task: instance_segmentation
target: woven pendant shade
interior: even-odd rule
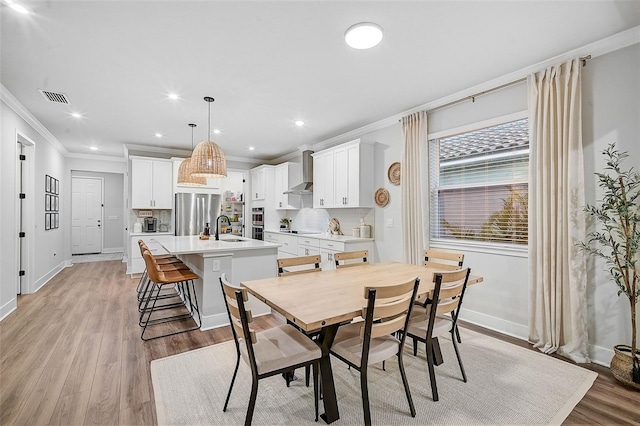
[[[215,142],[209,141],[202,141],[196,147],[191,158],[191,164],[192,176],[201,177],[207,177],[218,178],[227,176],[226,160],[223,151]]]
[[[197,177],[221,178],[227,176],[226,161],[223,151],[215,142],[209,140],[211,129],[210,123],[211,119],[211,103],[215,100],[211,97],[205,97],[204,99],[209,105],[209,112],[208,135],[207,140],[199,143],[193,152],[191,159],[191,175]]]
[[[192,176],[191,158],[187,158],[181,162],[178,172],[178,184],[182,185],[193,186],[205,186],[207,183],[207,178],[203,177]]]
[[[191,158],[187,158],[181,162],[178,172],[178,177],[177,182],[179,185],[194,186],[206,186],[207,182],[207,178],[192,176]],[[192,130],[192,136],[191,147],[193,152],[193,131],[197,124],[191,124],[190,122],[189,126]]]

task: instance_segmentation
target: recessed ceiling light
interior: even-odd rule
[[[71,113],[71,116],[75,118],[81,118],[83,117],[82,114],[76,112],[72,112],[74,113]]]
[[[174,93],[169,93],[168,96],[169,99],[175,100],[179,99],[178,95]]]
[[[19,4],[15,3],[9,3],[9,6],[14,10],[20,13],[24,14],[28,14],[30,13],[28,9],[25,7]]]
[[[99,150],[97,149],[99,148],[95,146],[91,146],[90,149],[90,150],[95,151]]]
[[[248,147],[249,151],[254,151],[255,149],[255,147],[254,146],[250,146]]]
[[[155,133],[155,137],[160,138],[163,136],[161,133]]]
[[[345,33],[345,42],[351,47],[357,49],[368,49],[373,47],[380,43],[383,37],[383,31],[380,26],[374,23],[367,22],[363,22],[351,26]]]
[[[219,134],[222,132],[218,129],[214,129],[213,132],[215,134]]]
[[[295,125],[300,126],[298,127],[304,126],[305,122],[301,120],[297,120],[296,122],[295,120]]]

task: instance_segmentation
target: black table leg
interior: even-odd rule
[[[339,419],[338,407],[333,376],[330,357],[330,349],[332,345],[339,326],[339,324],[334,324],[322,328],[317,342],[322,350],[322,357],[320,360],[320,368],[324,408],[325,412],[320,417],[328,424],[329,424]]]

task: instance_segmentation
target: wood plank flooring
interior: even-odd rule
[[[0,323],[0,425],[56,425],[87,424],[154,425],[156,421],[150,366],[152,360],[229,340],[232,336],[228,327],[202,332],[196,331],[145,342],[141,342],[135,294],[136,280],[127,277],[124,264],[119,261],[75,264],[65,269],[35,294],[19,296],[18,309]],[[603,366],[587,365],[599,374],[595,384],[566,420],[565,424],[640,424],[640,393],[620,385]],[[256,330],[268,328],[281,323],[281,318],[271,315],[255,319]],[[530,347],[528,343],[474,326],[465,326],[523,347]]]

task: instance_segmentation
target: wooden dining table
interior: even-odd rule
[[[348,322],[361,315],[365,303],[364,291],[365,287],[390,285],[420,278],[417,300],[425,300],[434,287],[433,278],[437,270],[411,264],[395,262],[385,262],[358,265],[344,268],[247,281],[241,283],[250,293],[286,318],[290,322],[306,332],[320,331],[318,343],[322,351],[320,366],[322,385],[324,412],[321,416],[326,423],[331,423],[339,419],[339,414],[330,358],[330,349],[340,324]],[[482,277],[471,274],[468,284],[475,284],[483,281]]]

